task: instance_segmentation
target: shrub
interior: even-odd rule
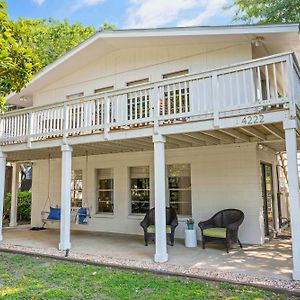
[[[31,202],[32,196],[31,192],[26,191],[24,192],[19,192],[18,194],[17,215],[17,221],[30,221],[31,215]],[[7,193],[5,199],[3,216],[4,222],[6,225],[9,221],[10,210],[11,204],[11,193]]]

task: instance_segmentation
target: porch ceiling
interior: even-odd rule
[[[259,125],[215,130],[167,135],[166,140],[166,149],[187,148],[192,147],[213,146],[242,143],[257,142],[270,148],[275,151],[285,151],[285,145],[284,132],[282,123],[275,123],[273,124]],[[152,137],[135,138],[122,140],[87,143],[73,145],[73,156],[77,157],[86,155],[87,152],[90,155],[96,155],[114,153],[134,152],[143,151],[153,151],[153,146]],[[49,153],[52,159],[61,157],[60,147],[56,147],[36,149],[31,149],[19,151],[8,152],[8,161],[29,161],[49,158]],[[298,147],[300,148],[300,141]]]

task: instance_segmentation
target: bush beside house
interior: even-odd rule
[[[17,221],[20,222],[29,222],[31,218],[31,202],[32,196],[31,192],[25,191],[27,192],[19,192],[18,194],[17,215]],[[5,199],[4,209],[3,216],[3,221],[6,226],[9,222],[10,211],[11,203],[11,193],[7,193]]]

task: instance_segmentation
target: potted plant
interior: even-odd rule
[[[186,222],[188,230],[193,230],[194,226],[194,222],[193,218],[190,218],[186,220]]]

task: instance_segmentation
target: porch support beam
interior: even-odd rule
[[[227,129],[225,130],[220,130],[223,132],[231,136],[244,142],[250,142],[250,137],[240,132],[236,129]]]
[[[9,226],[12,227],[16,227],[17,225],[17,204],[18,200],[19,182],[19,166],[17,163],[13,163],[12,166],[12,187],[11,200],[10,217],[10,221]]]
[[[248,127],[240,127],[241,130],[251,134],[257,138],[261,140],[266,140],[267,138],[267,136],[258,130],[253,127],[252,127],[246,126]]]
[[[285,136],[284,137],[284,133],[272,124],[268,124],[270,125],[262,125],[262,127],[263,127],[271,133],[280,139],[282,139],[283,140]]]
[[[0,241],[4,240],[3,239],[2,230],[3,211],[4,203],[4,195],[5,181],[6,163],[6,154],[1,151],[1,147],[0,150]]]
[[[218,139],[222,141],[222,142],[229,143],[235,143],[235,138],[234,138],[231,136],[222,132],[218,131],[206,131],[208,132],[203,132],[206,134],[213,137]]]
[[[288,184],[289,192],[290,208],[291,224],[292,242],[293,264],[293,280],[300,280],[300,207],[299,186],[298,171],[297,150],[297,146],[296,135],[297,124],[295,120],[288,120],[284,122],[285,137],[286,147],[287,160],[288,174]]]
[[[155,194],[155,250],[154,261],[162,263],[168,261],[167,245],[166,232],[166,192],[165,169],[165,144],[166,140],[164,136],[158,135],[153,135],[154,151],[154,172]]]
[[[71,207],[71,184],[72,162],[72,148],[68,145],[62,145],[61,148],[62,155],[61,172],[61,210],[60,233],[60,237],[59,250],[63,250],[63,251],[71,249],[70,237]]]

